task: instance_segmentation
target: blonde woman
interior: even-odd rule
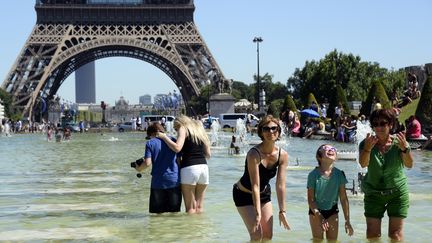
[[[211,155],[210,148],[210,142],[206,133],[202,125],[188,117],[184,115],[179,115],[174,121],[174,128],[178,134],[176,142],[173,141],[163,133],[158,133],[159,137],[164,140],[167,145],[176,153],[181,153],[180,174],[181,182],[181,186],[186,212],[190,214],[203,212],[204,200],[205,191],[209,183],[209,172],[207,162]]]

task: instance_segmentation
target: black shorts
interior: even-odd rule
[[[181,202],[182,198],[181,191],[180,187],[174,187],[176,188],[162,189],[155,189],[151,188],[150,195],[149,212],[152,213],[176,212],[179,212],[181,208]]]
[[[338,205],[336,204],[329,210],[323,210],[319,209],[319,211],[324,218],[324,219],[328,219],[330,217],[335,214],[338,214],[339,210],[338,209]],[[309,211],[309,215],[314,215],[314,214],[310,208]]]
[[[233,187],[233,199],[236,206],[237,207],[239,207],[253,205],[253,201],[251,193],[241,191],[237,185],[238,184],[234,184]],[[260,197],[261,205],[263,205],[266,203],[271,201],[271,189],[270,185],[267,185],[264,190],[260,193]]]

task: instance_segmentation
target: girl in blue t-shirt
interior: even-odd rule
[[[318,162],[318,166],[308,174],[307,193],[309,208],[309,218],[312,234],[314,239],[323,239],[324,234],[325,232],[327,240],[337,240],[338,234],[338,198],[340,198],[345,220],[345,231],[350,237],[353,233],[353,229],[350,223],[349,204],[346,192],[345,185],[347,182],[344,172],[333,166],[337,156],[337,152],[336,148],[328,144],[324,144],[319,147],[316,153],[316,158]]]

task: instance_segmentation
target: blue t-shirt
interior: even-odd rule
[[[338,203],[339,193],[339,187],[346,184],[348,182],[343,171],[340,170],[335,167],[333,167],[330,177],[326,177],[320,174],[318,167],[309,173],[308,177],[307,188],[310,188],[314,190],[314,195],[315,199],[318,209],[323,210],[330,210],[334,205]]]
[[[176,161],[176,153],[169,148],[168,145],[159,138],[153,138],[146,142],[146,147],[144,155],[144,158],[151,158],[152,162],[152,167],[151,176],[152,174],[151,188],[156,189],[164,189],[173,188],[179,186],[180,178],[178,165]],[[171,140],[176,141],[172,137]]]

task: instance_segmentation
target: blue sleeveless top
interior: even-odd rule
[[[278,160],[277,161],[273,167],[269,169],[265,167],[264,166],[261,162],[261,154],[259,150],[255,147],[251,148],[254,149],[259,153],[260,157],[259,171],[260,181],[260,191],[263,191],[269,183],[270,179],[271,179],[276,176],[278,165],[279,167],[279,162],[280,158],[281,148],[279,148]],[[251,184],[249,172],[247,166],[247,157],[245,160],[245,166],[244,173],[240,180],[241,185],[243,185],[246,189],[251,190]]]

